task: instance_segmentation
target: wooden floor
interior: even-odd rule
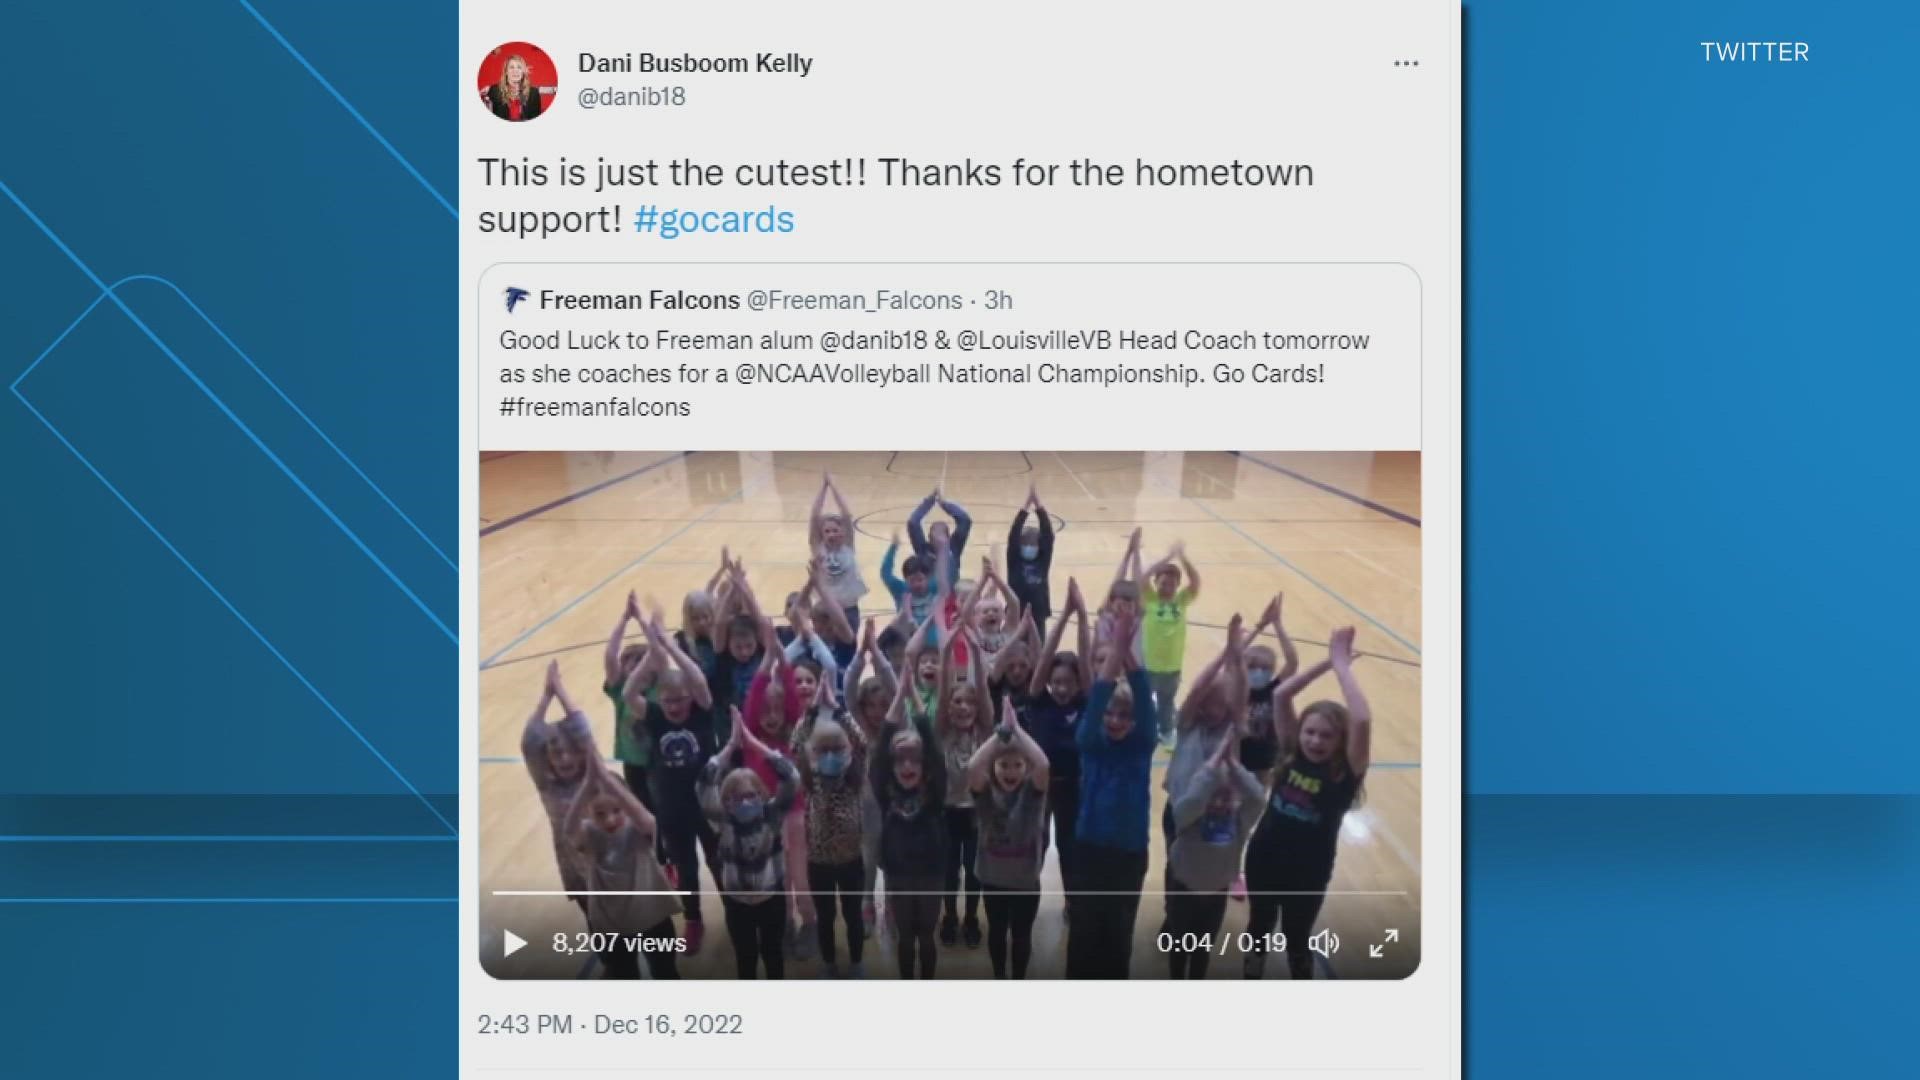
[[[576,908],[562,897],[500,897],[494,890],[558,890],[546,818],[518,756],[518,738],[550,657],[590,711],[601,748],[613,746],[611,706],[599,692],[603,645],[629,588],[664,607],[675,625],[681,596],[710,576],[723,544],[745,558],[763,595],[797,581],[806,560],[806,519],[824,468],[833,471],[858,520],[860,554],[873,590],[865,606],[877,614],[887,608],[877,569],[889,536],[936,483],[977,523],[967,554],[1003,553],[1010,520],[1032,482],[1063,525],[1053,567],[1056,597],[1073,574],[1096,603],[1136,524],[1144,527],[1149,561],[1182,539],[1203,577],[1204,592],[1192,609],[1186,669],[1191,674],[1224,645],[1224,627],[1235,610],[1253,620],[1274,591],[1284,592],[1287,623],[1307,664],[1321,657],[1331,628],[1354,624],[1364,658],[1356,669],[1375,709],[1376,731],[1365,805],[1346,817],[1333,887],[1319,924],[1341,937],[1341,947],[1320,969],[1339,978],[1402,977],[1418,963],[1420,872],[1420,467],[1418,454],[1004,453],[515,453],[482,455],[480,490],[481,940],[488,970],[500,977],[578,977],[588,965],[552,957],[545,944],[553,932],[584,929]],[[1030,978],[1060,977],[1066,945],[1057,868],[1049,857]],[[1163,910],[1158,891],[1164,853],[1157,825],[1131,969],[1135,978],[1166,977],[1154,940]],[[704,881],[709,936],[701,955],[679,962],[683,977],[732,978],[732,954],[709,879]],[[990,978],[986,950],[943,949],[939,971],[946,978]],[[894,977],[892,950],[869,941],[865,966],[871,978]],[[1212,963],[1213,978],[1241,978],[1238,952]],[[509,959],[499,955],[505,928],[533,943]],[[1233,903],[1224,931],[1244,928],[1247,904]],[[788,963],[788,978],[812,978],[818,965]],[[1284,979],[1284,964],[1275,962],[1267,976]]]

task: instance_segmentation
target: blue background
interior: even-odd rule
[[[456,4],[444,0],[15,4],[5,16],[16,72],[42,107],[11,109],[0,173],[0,350],[13,393],[0,398],[0,458],[6,471],[8,753],[0,754],[0,956],[13,994],[0,1019],[5,1074],[452,1075],[456,1064],[455,661],[457,514],[455,116],[472,63],[454,54]],[[1573,6],[1473,2],[1467,13],[1468,786],[1468,1056],[1473,1076],[1896,1073],[1920,942],[1910,917],[1920,885],[1919,712],[1908,670],[1916,537],[1908,414],[1916,387],[1913,10],[1880,4],[1652,3]],[[1809,40],[1805,65],[1703,64],[1701,38]]]

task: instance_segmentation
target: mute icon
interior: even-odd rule
[[[1324,929],[1310,937],[1308,942],[1310,950],[1326,958],[1330,958],[1340,948],[1340,938],[1330,929]]]

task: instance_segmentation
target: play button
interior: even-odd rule
[[[526,946],[527,942],[508,929],[503,934],[503,956],[510,956]]]

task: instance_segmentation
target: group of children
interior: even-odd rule
[[[562,883],[594,929],[619,935],[602,957],[608,977],[676,978],[675,956],[699,953],[704,939],[701,867],[718,890],[739,978],[783,978],[787,958],[818,952],[826,975],[864,977],[864,944],[891,935],[900,977],[934,978],[942,947],[986,945],[995,978],[1026,977],[1046,853],[1055,850],[1065,890],[1068,978],[1126,978],[1148,864],[1155,751],[1173,745],[1163,776],[1164,931],[1177,937],[1217,933],[1231,898],[1248,901],[1251,941],[1283,932],[1291,977],[1312,978],[1307,942],[1332,875],[1342,816],[1360,800],[1370,752],[1371,712],[1354,674],[1354,630],[1334,631],[1327,659],[1303,669],[1274,597],[1249,632],[1235,614],[1223,650],[1193,678],[1178,705],[1188,608],[1200,596],[1200,576],[1179,545],[1147,567],[1138,528],[1097,612],[1070,577],[1057,613],[1052,596],[1053,521],[1033,489],[1012,523],[1002,570],[983,558],[977,580],[959,576],[972,519],[936,488],[909,517],[907,558],[896,534],[879,567],[894,613],[885,621],[860,616],[869,589],[855,551],[854,515],[829,475],[811,509],[806,580],[784,599],[784,626],[766,616],[743,561],[724,549],[708,585],[685,596],[680,629],[671,632],[631,594],[606,644],[604,691],[613,704],[621,778],[607,770],[580,709],[551,665],[521,748],[550,820]],[[1209,949],[1169,950],[1171,978],[1204,978]],[[1331,671],[1342,697],[1296,708],[1296,698]],[[1257,945],[1243,960],[1247,978],[1263,977],[1266,957]],[[679,939],[677,948],[637,948],[637,939]],[[925,523],[936,505],[952,520]]]

